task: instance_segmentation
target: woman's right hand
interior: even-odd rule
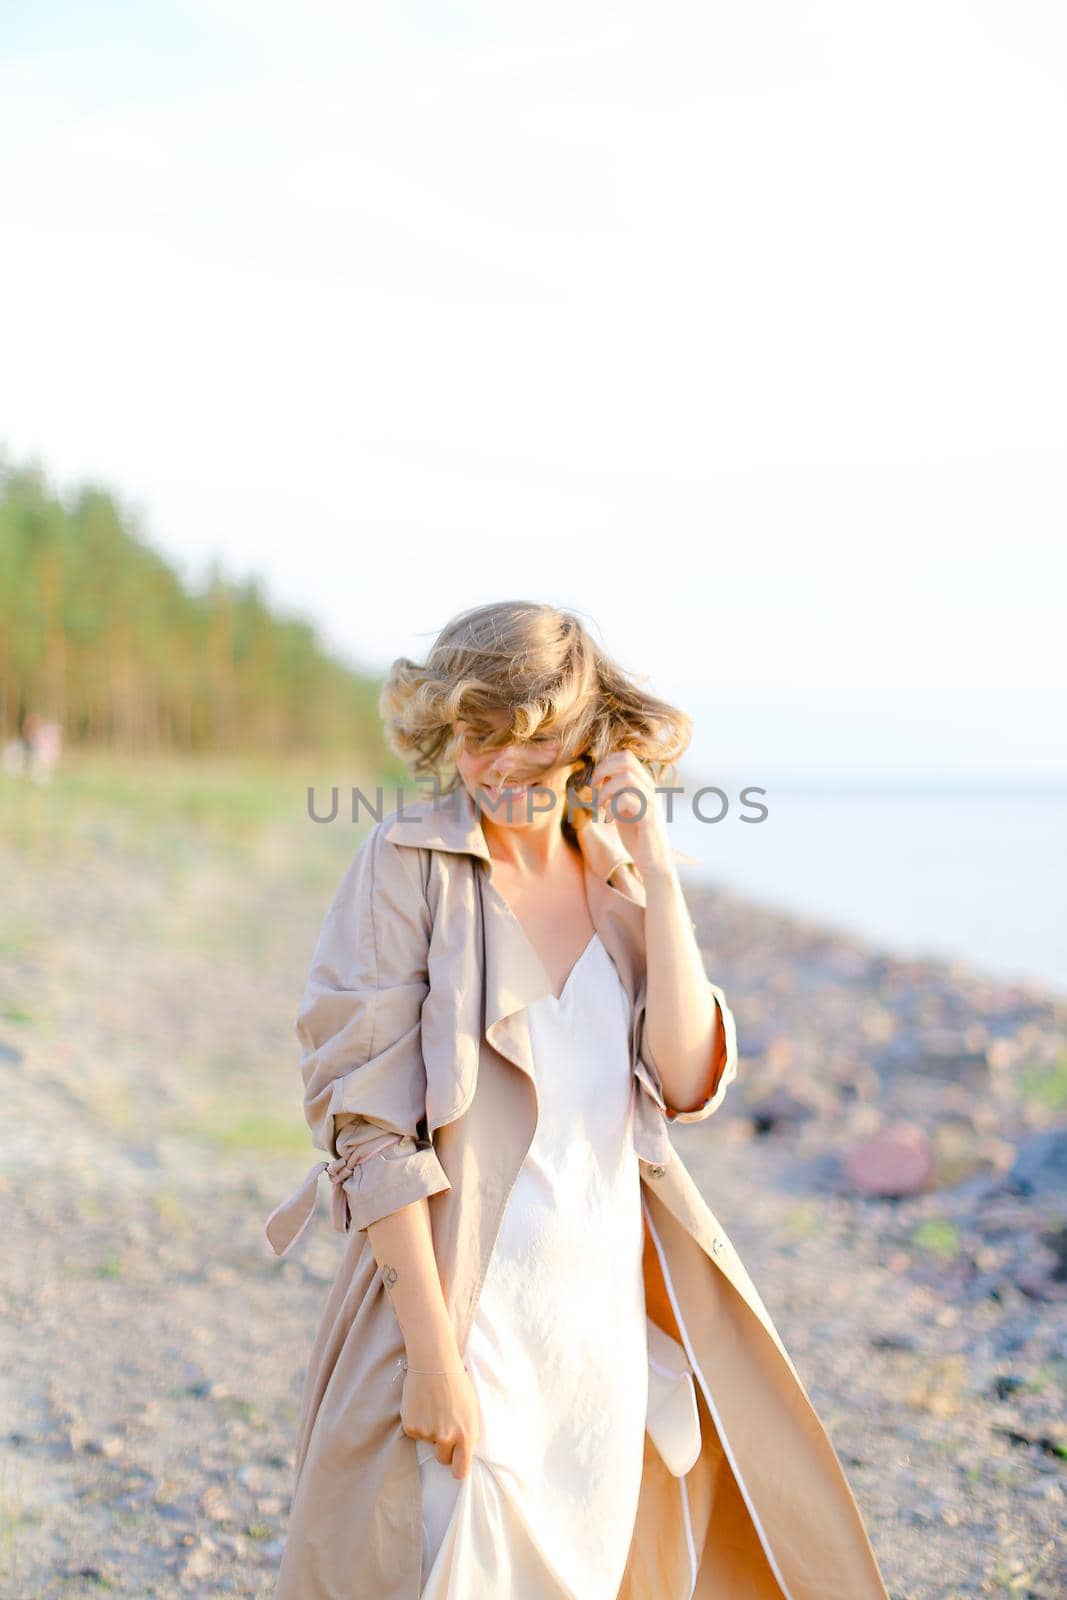
[[[432,1374],[411,1370],[406,1371],[401,1404],[401,1422],[404,1432],[414,1438],[435,1442],[437,1458],[443,1464],[451,1463],[454,1477],[461,1480],[469,1472],[473,1450],[481,1436],[481,1418],[477,1395],[468,1370]]]

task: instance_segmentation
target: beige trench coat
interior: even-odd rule
[[[550,989],[543,966],[490,876],[491,860],[476,805],[462,786],[448,795],[401,807],[375,824],[346,870],[326,916],[297,1020],[305,1110],[315,1145],[329,1154],[268,1220],[268,1237],[278,1254],[289,1248],[314,1214],[319,1176],[330,1175],[334,1224],[348,1239],[310,1354],[297,1434],[293,1499],[276,1600],[418,1600],[422,1578],[421,1484],[414,1441],[400,1426],[402,1336],[365,1231],[376,1218],[428,1196],[435,1253],[459,1349],[465,1345],[506,1202],[533,1135],[538,1109],[525,1007]],[[591,919],[620,972],[632,1003],[633,1141],[642,1177],[647,1315],[685,1349],[699,1418],[699,1455],[688,1472],[674,1475],[647,1433],[639,1504],[621,1600],[889,1600],[861,1516],[832,1444],[742,1261],[668,1139],[668,1123],[702,1121],[718,1108],[738,1066],[733,1019],[715,984],[727,1045],[726,1062],[704,1105],[678,1114],[666,1106],[645,1033],[644,886],[612,826],[590,821],[579,830]],[[377,1153],[384,1131],[403,1137]]]

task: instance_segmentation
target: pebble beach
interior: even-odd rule
[[[101,785],[71,778],[42,793],[8,783],[2,798],[0,948],[0,1176],[3,1434],[0,1440],[0,1594],[26,1600],[55,1596],[269,1596],[284,1539],[303,1363],[342,1248],[323,1213],[287,1259],[275,1259],[262,1233],[265,1218],[318,1157],[303,1126],[293,1019],[322,914],[357,840],[242,800],[196,805],[196,784]],[[709,972],[733,1005],[742,1055],[738,1080],[712,1120],[671,1130],[673,1140],[751,1273],[841,1456],[894,1600],[1005,1596],[1052,1600],[1067,1593],[1067,1557],[1061,1541],[1067,1473],[1067,1004],[954,962],[911,961],[688,880],[685,888]]]

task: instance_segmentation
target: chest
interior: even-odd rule
[[[527,872],[519,872],[506,862],[496,861],[482,868],[491,914],[497,913],[515,922],[542,967],[552,993],[558,997],[583,954],[596,928],[587,898],[585,869],[580,857],[567,853],[550,876],[536,877]]]

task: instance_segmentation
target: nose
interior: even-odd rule
[[[521,767],[522,753],[517,745],[509,745],[497,753],[497,760],[493,769],[494,775],[493,781],[496,786]]]

